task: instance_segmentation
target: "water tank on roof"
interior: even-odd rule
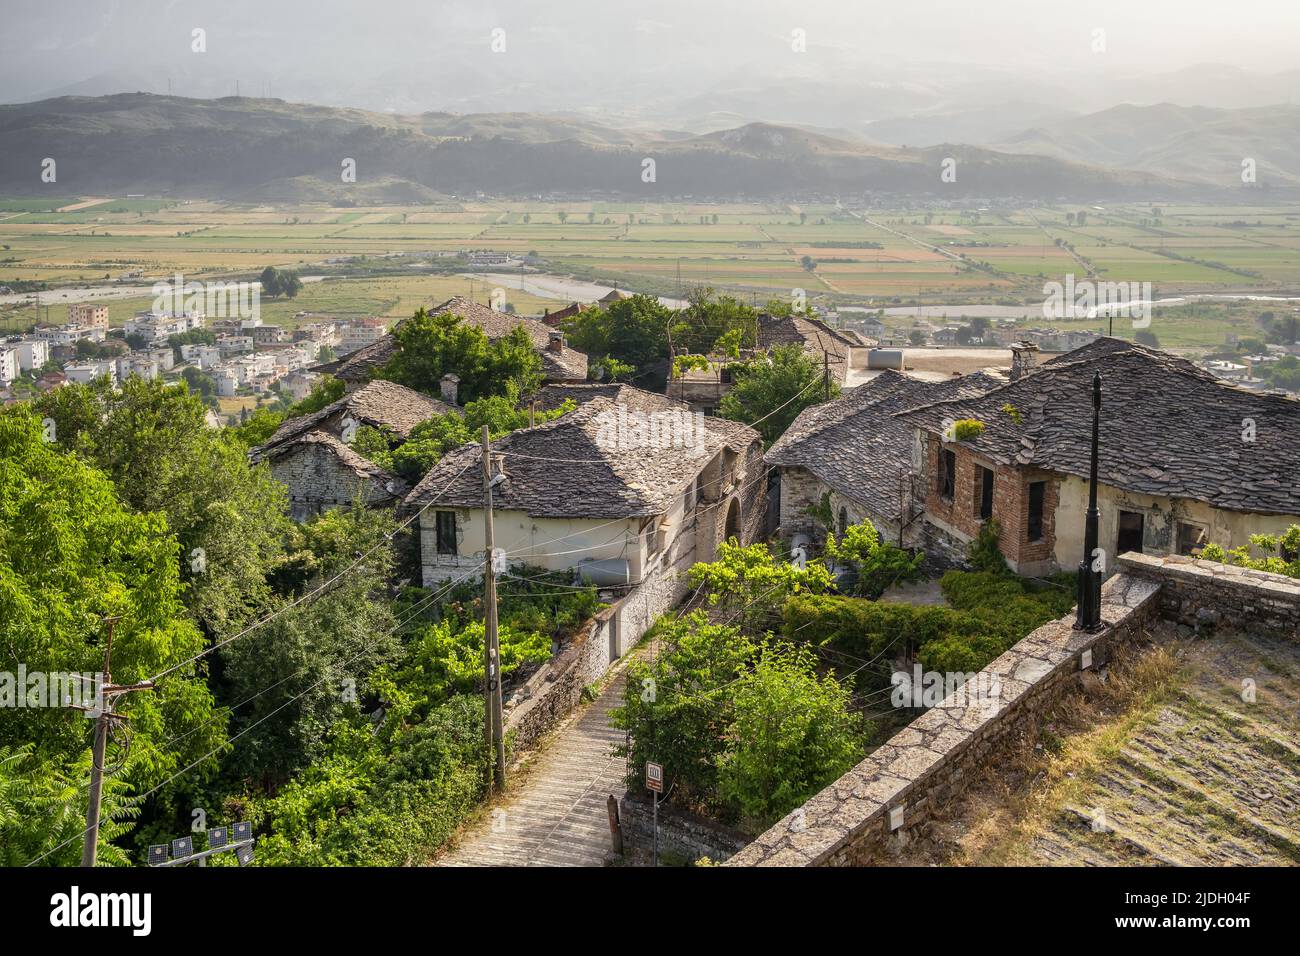
[[[600,587],[630,584],[630,565],[627,559],[588,559],[580,562],[574,569],[579,583],[587,583]]]
[[[868,369],[888,369],[903,370],[904,366],[903,351],[899,349],[885,348],[871,348],[868,353]]]

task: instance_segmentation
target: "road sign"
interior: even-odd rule
[[[663,769],[661,765],[648,761],[646,765],[646,771],[645,776],[647,788],[656,793],[663,793]]]

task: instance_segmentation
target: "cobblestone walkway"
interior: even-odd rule
[[[609,712],[621,702],[626,672],[622,668],[596,701],[586,706],[577,718],[546,743],[526,768],[518,784],[436,864],[444,866],[601,866],[610,847],[607,800],[610,793],[620,799],[624,791],[625,759],[611,755],[612,747],[623,742],[623,732],[609,727]]]

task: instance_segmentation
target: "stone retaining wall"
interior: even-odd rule
[[[1269,573],[1180,556],[1151,556],[1129,552],[1117,558],[1118,567],[1123,573],[1157,580],[1162,584],[1160,602],[1162,617],[1199,628],[1220,625],[1249,632],[1256,629],[1300,641],[1300,581]]]
[[[1073,630],[1073,615],[1040,627],[986,667],[981,677],[995,689],[988,698],[960,704],[960,690],[907,726],[841,778],[799,807],[726,862],[731,866],[827,866],[864,865],[877,862],[907,842],[909,833],[927,825],[932,806],[945,803],[961,793],[978,768],[986,763],[1016,734],[1037,732],[1043,715],[1060,697],[1082,667],[1104,663],[1112,643],[1129,639],[1155,618],[1159,585],[1155,582],[1119,574],[1104,587],[1102,614],[1107,627],[1095,635]]]
[[[543,736],[557,725],[580,704],[583,689],[602,678],[614,663],[636,644],[658,617],[676,605],[683,595],[684,580],[674,567],[657,572],[595,615],[547,662],[513,693],[505,708],[505,729],[515,752],[532,749]]]
[[[659,847],[661,857],[671,854],[693,862],[705,856],[716,862],[725,861],[744,848],[748,841],[744,835],[721,826],[715,822],[662,805],[658,811]],[[652,852],[654,828],[653,809],[648,796],[626,793],[619,804],[625,851]]]

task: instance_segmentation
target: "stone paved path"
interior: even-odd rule
[[[549,741],[532,760],[517,784],[474,828],[464,834],[456,846],[436,862],[443,866],[601,866],[610,847],[607,800],[610,793],[620,799],[624,792],[625,758],[611,756],[611,748],[623,742],[623,732],[609,727],[609,712],[622,701],[626,669],[621,669],[599,697]]]

